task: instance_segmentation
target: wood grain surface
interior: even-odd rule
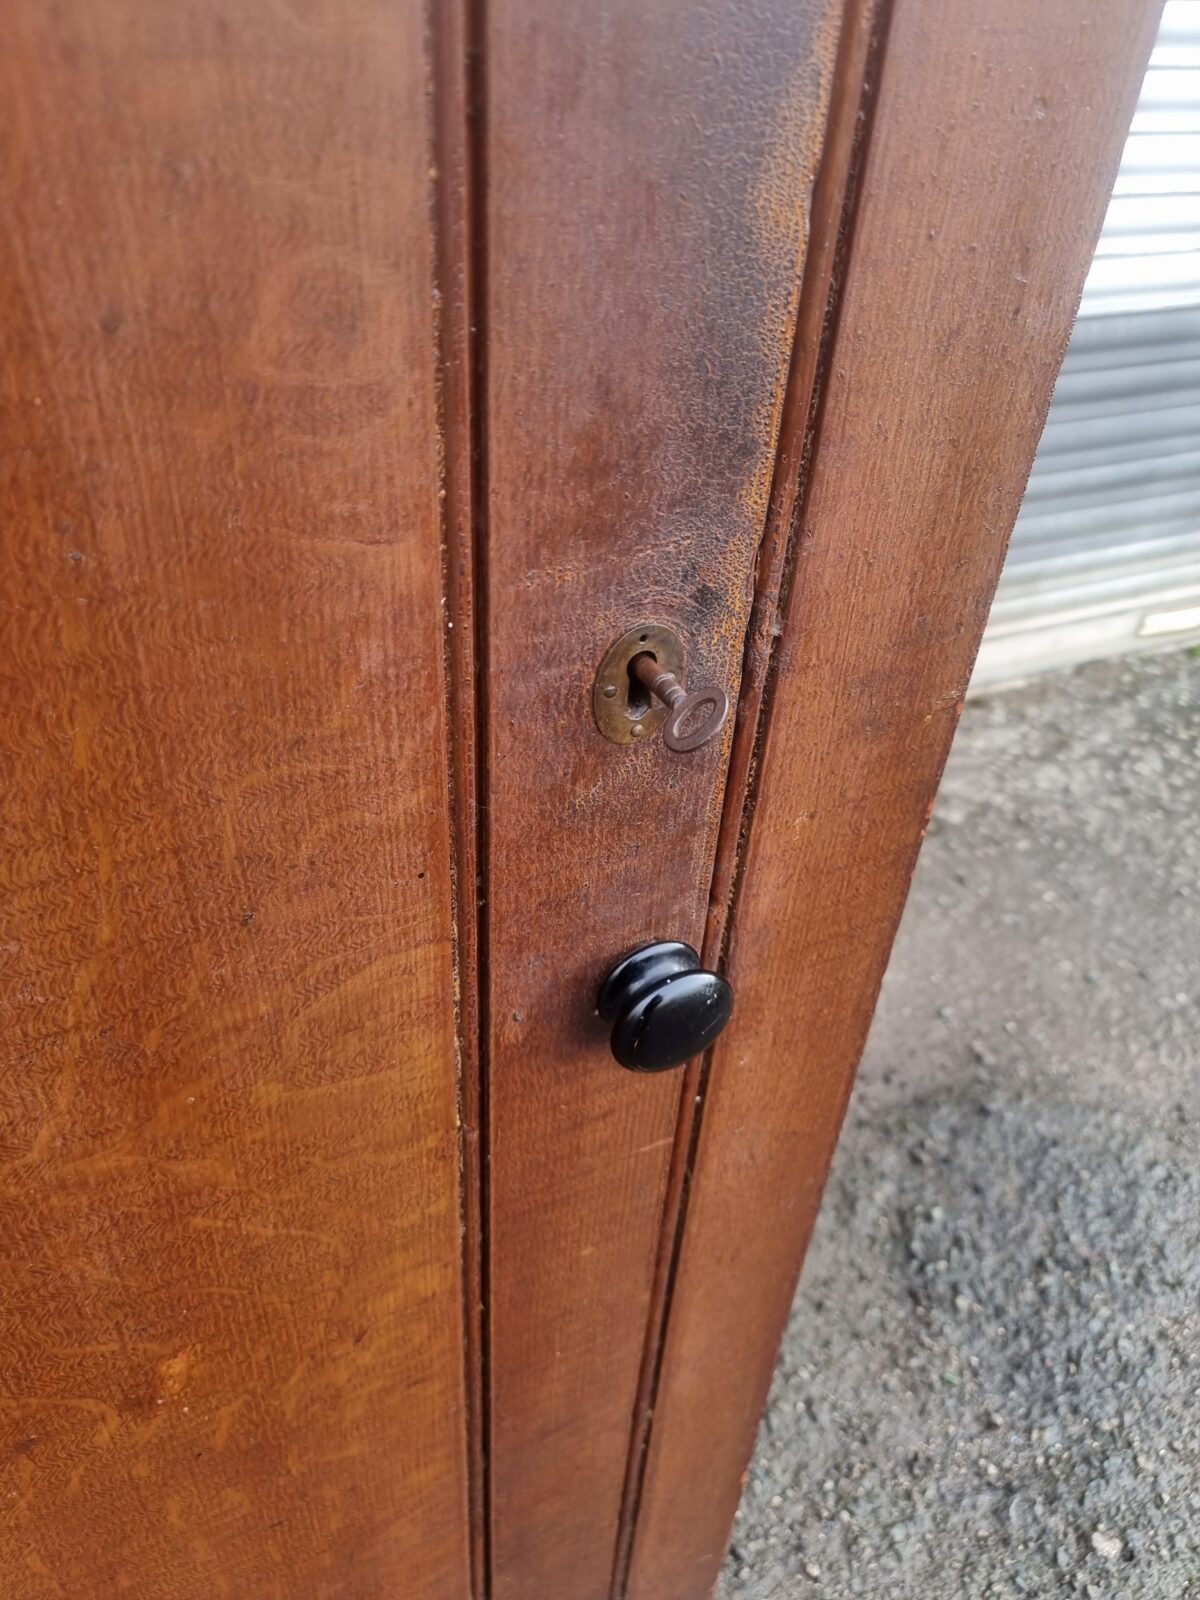
[[[580,10],[546,0],[492,0],[485,12],[486,321],[488,834],[491,1477],[496,1600],[608,1600],[681,1078],[635,1076],[615,1066],[593,1003],[599,981],[613,960],[649,936],[699,941],[703,930],[728,741],[675,757],[655,738],[643,746],[610,744],[590,727],[591,680],[609,644],[641,618],[674,624],[688,644],[688,681],[736,689],[756,558],[764,526],[838,14],[826,0],[767,0],[747,15],[733,0],[692,9],[607,0]]]
[[[1151,5],[896,0],[853,228],[832,260],[859,104],[828,106],[842,12],[836,0],[667,8],[610,0],[578,12],[541,0],[422,7],[417,0],[12,1],[0,65],[0,503],[4,801],[0,840],[0,1591],[5,1599],[468,1600],[490,1564],[493,1600],[612,1600],[656,1600],[698,1600],[714,1581],[801,1255],[1153,30]],[[729,906],[737,1017],[705,1073],[638,1078],[613,1063],[592,1000],[606,966],[644,937],[720,940]],[[609,642],[642,617],[675,625],[688,644],[688,682],[747,683],[728,799],[732,735],[692,755],[604,741],[590,726],[591,677]],[[827,128],[835,129],[812,271],[800,308],[814,180]],[[813,432],[804,430],[826,289],[837,313]],[[861,25],[841,54],[840,91],[858,96],[869,42]]]
[[[12,0],[0,66],[3,461],[3,1057],[0,1063],[0,1590],[7,1600],[313,1600],[326,1596],[461,1600],[468,1595],[456,1090],[424,23],[417,3],[224,0]]]
[[[895,0],[822,401],[740,895],[735,906],[729,966],[738,1008],[714,1055],[668,1329],[628,1591],[630,1600],[696,1600],[709,1593],[717,1574],[802,1256],[906,890],[1086,272],[1154,31],[1154,4],[1080,0],[1049,7],[1035,0]]]

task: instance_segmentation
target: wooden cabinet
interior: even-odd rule
[[[714,1583],[783,1321],[907,883],[1069,327],[1154,26],[1150,3],[771,0],[757,6],[335,0],[12,0],[2,76],[4,885],[0,1295],[0,1586],[10,1599],[699,1600]],[[594,998],[611,963],[650,938],[686,940],[734,984],[735,1016],[713,1049],[678,1071],[630,1073],[613,1062]],[[644,620],[672,627],[686,651],[686,682],[723,687],[735,709],[722,734],[690,753],[599,734],[592,681],[613,639]]]

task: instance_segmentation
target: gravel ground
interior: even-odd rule
[[[1186,653],[1086,667],[967,707],[918,872],[794,1312],[721,1587],[719,1600],[772,1600],[812,1594],[890,1600],[1069,1595],[1154,1600],[1200,1595],[1200,860],[1200,659]]]

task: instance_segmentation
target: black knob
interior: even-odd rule
[[[597,996],[597,1010],[604,1020],[612,1023],[611,1048],[618,1063],[634,1071],[655,1072],[680,1065],[702,1052],[722,1032],[732,1013],[733,997],[731,987],[718,974],[702,970],[696,951],[684,942],[658,941],[640,946],[622,958],[605,977]]]

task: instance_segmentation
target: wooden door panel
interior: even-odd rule
[[[491,1477],[495,1595],[608,1600],[681,1081],[633,1075],[614,1064],[592,1004],[603,971],[627,949],[650,936],[701,941],[729,741],[677,757],[658,739],[619,747],[591,726],[591,682],[608,644],[642,618],[672,623],[688,643],[690,679],[736,690],[757,551],[763,534],[837,15],[828,0],[770,0],[747,27],[742,6],[662,7],[612,0],[582,9],[542,0],[494,0],[485,27],[486,326],[488,834]]]
[[[4,441],[4,1054],[0,1088],[4,1225],[0,1248],[1,1588],[8,1600],[406,1595],[459,1600],[468,1594],[455,1059],[423,12],[416,3],[16,0],[7,8],[0,82]]]
[[[738,1000],[735,1021],[714,1049],[670,1314],[628,1589],[629,1600],[703,1600],[717,1576],[798,1272],[880,981],[1081,291],[1153,35],[1156,6],[1079,0],[1049,8],[1035,0],[896,0],[883,50],[878,93],[851,231],[795,551],[727,967]]]
[[[686,6],[395,0],[12,0],[0,70],[3,760],[0,1117],[0,1589],[6,1597],[495,1600],[697,1600],[713,1582],[798,1263],[1148,43],[1152,5],[790,0]],[[610,962],[648,937],[684,938],[729,961],[738,1010],[708,1062],[655,1078],[615,1065],[592,1001]],[[608,644],[639,619],[671,623],[687,641],[689,682],[721,684],[739,703],[723,739],[690,755],[605,741],[591,724],[591,679]]]
[[[690,680],[736,687],[794,326],[807,211],[837,18],[824,0],[761,7],[748,33],[738,5],[689,10],[613,0],[586,9],[498,0],[486,13],[486,372],[490,906],[491,1485],[496,1596],[608,1597],[681,1080],[633,1076],[613,1065],[592,1002],[603,971],[623,951],[652,935],[700,942],[727,758],[722,741],[682,758],[652,740],[643,747],[610,745],[590,726],[590,683],[609,642],[642,618],[673,623],[688,643]]]

